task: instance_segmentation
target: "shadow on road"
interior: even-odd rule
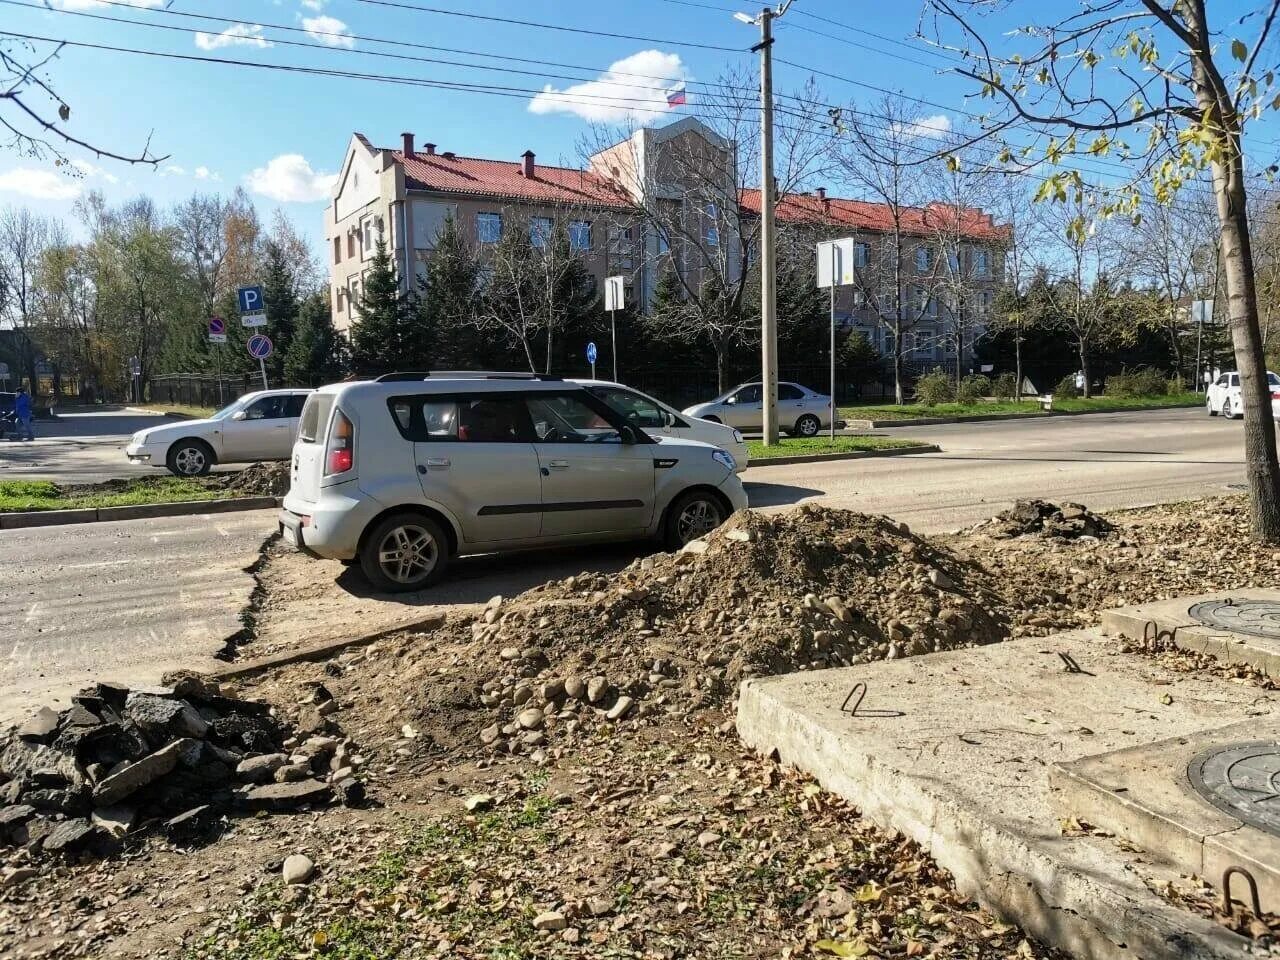
[[[756,508],[794,504],[809,498],[822,495],[824,491],[811,488],[788,484],[749,481],[744,483],[751,507]]]

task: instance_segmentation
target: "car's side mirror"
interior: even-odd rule
[[[247,419],[247,411],[243,410],[239,410],[232,415],[231,419],[237,421],[242,421]]]
[[[737,400],[736,396],[731,396],[724,401],[725,404],[736,404]]]

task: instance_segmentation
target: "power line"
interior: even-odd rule
[[[502,17],[447,10],[391,0],[357,0],[363,3],[380,6],[475,20],[616,39],[633,40],[643,42],[735,53],[749,52],[743,48],[709,44],[681,40],[615,33],[559,24],[552,24]]]

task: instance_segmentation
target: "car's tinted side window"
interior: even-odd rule
[[[247,407],[245,420],[269,419],[277,419],[285,416],[285,398],[281,396],[261,397]]]
[[[643,428],[659,428],[667,426],[670,418],[666,413],[646,398],[628,391],[614,389],[602,388],[593,391],[596,395],[625,416],[628,421]]]
[[[752,403],[761,402],[762,398],[762,389],[760,385],[751,385],[739,390],[736,396],[737,403]]]
[[[591,442],[620,443],[621,437],[618,431],[596,411],[575,397],[559,395],[535,395],[528,396],[528,407],[532,419],[535,441],[541,443],[587,443]]]
[[[789,384],[780,384],[778,389],[779,393],[779,399],[785,401],[791,401],[803,399],[804,395],[801,391],[794,386]]]
[[[286,397],[284,417],[296,418],[300,416],[308,395],[299,394]]]

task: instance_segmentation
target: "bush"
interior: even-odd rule
[[[1166,395],[1169,391],[1169,384],[1163,373],[1150,366],[1131,371],[1124,371],[1107,379],[1104,392],[1107,396],[1122,397],[1154,397]]]
[[[963,378],[956,392],[956,399],[961,405],[971,406],[980,402],[991,393],[992,385],[990,379],[984,375],[977,374],[967,376]]]
[[[1057,398],[1075,398],[1079,396],[1080,392],[1076,385],[1076,378],[1075,374],[1068,374],[1061,379],[1054,387],[1052,393]]]
[[[940,367],[935,367],[931,372],[920,377],[917,381],[915,387],[915,398],[922,406],[931,407],[941,403],[949,402],[955,399],[955,394],[952,382],[948,374]]]
[[[1005,372],[996,377],[992,384],[992,394],[998,400],[1012,400],[1017,398],[1018,392],[1017,378],[1013,373]]]

